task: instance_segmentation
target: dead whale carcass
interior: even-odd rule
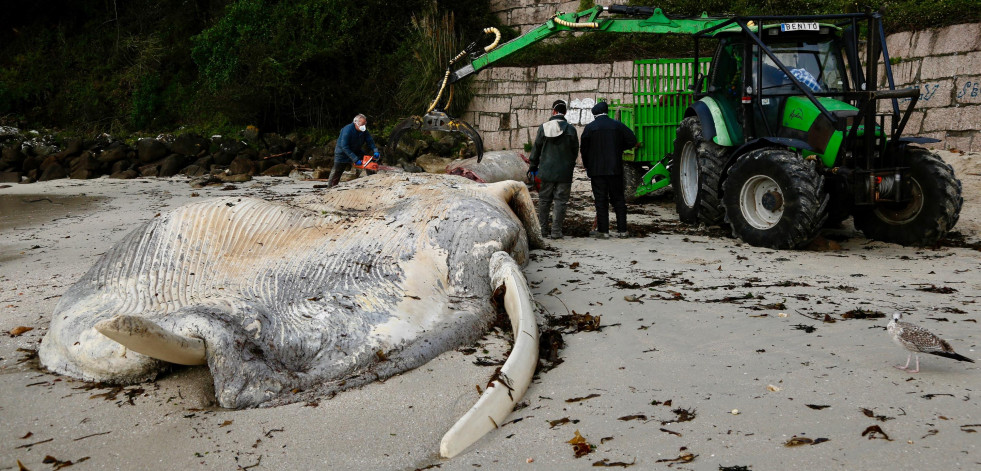
[[[494,316],[490,260],[495,253],[524,265],[530,247],[542,244],[533,206],[525,186],[516,182],[481,185],[456,176],[392,174],[370,176],[319,194],[299,197],[288,204],[245,198],[224,198],[187,205],[147,222],[113,247],[61,298],[39,351],[42,364],[53,371],[85,379],[121,383],[154,378],[167,361],[189,364],[207,363],[213,375],[219,405],[233,408],[289,402],[293,388],[324,393],[382,378],[419,366],[440,353],[481,336]]]
[[[459,175],[477,182],[488,183],[509,180],[524,181],[529,168],[529,160],[522,153],[515,151],[496,151],[485,153],[479,162],[476,157],[455,161],[447,166],[446,174]]]

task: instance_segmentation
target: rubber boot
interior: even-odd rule
[[[547,237],[550,233],[549,215],[549,211],[552,201],[540,199],[538,204],[537,211],[542,235]]]
[[[563,238],[563,234],[562,230],[567,207],[567,202],[558,200],[556,200],[554,205],[552,217],[551,234],[551,239],[559,239]]]

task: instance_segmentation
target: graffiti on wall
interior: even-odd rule
[[[955,94],[955,101],[962,103],[977,103],[981,97],[981,80],[975,78],[971,80],[964,80],[961,84],[959,79],[953,83]],[[950,81],[938,82],[922,83],[918,85],[906,85],[909,87],[915,87],[920,89],[921,93],[919,99],[920,102],[928,103],[932,100],[943,102],[948,95],[951,82]],[[905,103],[911,101],[910,97],[899,101]]]
[[[962,100],[970,98],[978,98],[981,94],[981,82],[975,81],[966,81],[962,87],[959,87],[956,97],[958,100]]]
[[[896,89],[905,88],[919,88],[921,93],[918,99],[919,102],[928,102],[935,97],[937,92],[941,87],[941,83],[923,83],[915,86],[912,84],[904,86],[897,85]],[[910,102],[912,98],[903,98],[898,101],[904,104]]]
[[[596,103],[593,98],[584,98],[582,99],[574,99],[570,102],[567,110],[566,119],[569,123],[573,124],[584,125],[588,124],[594,120],[591,109]]]

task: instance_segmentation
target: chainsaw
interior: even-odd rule
[[[375,159],[373,155],[365,155],[363,158],[354,163],[354,168],[358,169],[362,169],[368,171],[377,172],[379,169],[378,159]]]

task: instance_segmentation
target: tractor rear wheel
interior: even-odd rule
[[[764,148],[752,151],[738,158],[729,170],[724,186],[725,219],[732,227],[733,235],[752,245],[777,249],[797,248],[811,241],[817,234],[827,216],[828,195],[824,188],[822,175],[815,170],[815,161],[806,161],[794,152],[784,149]]]
[[[725,162],[725,148],[703,137],[701,124],[697,117],[691,116],[682,120],[677,130],[670,172],[674,190],[676,207],[681,222],[692,224],[703,223],[707,225],[716,225],[722,222],[723,212],[721,201],[721,180],[723,167]]]
[[[922,148],[911,148],[907,156],[907,164],[910,168],[912,198],[908,201],[899,203],[885,202],[855,208],[855,226],[869,238],[906,245],[921,246],[932,246],[949,232],[957,222],[963,201],[961,190],[961,182],[955,178],[952,168],[936,154]]]
[[[633,203],[637,200],[636,191],[640,187],[644,173],[639,166],[631,162],[623,162],[624,197],[627,203]]]

